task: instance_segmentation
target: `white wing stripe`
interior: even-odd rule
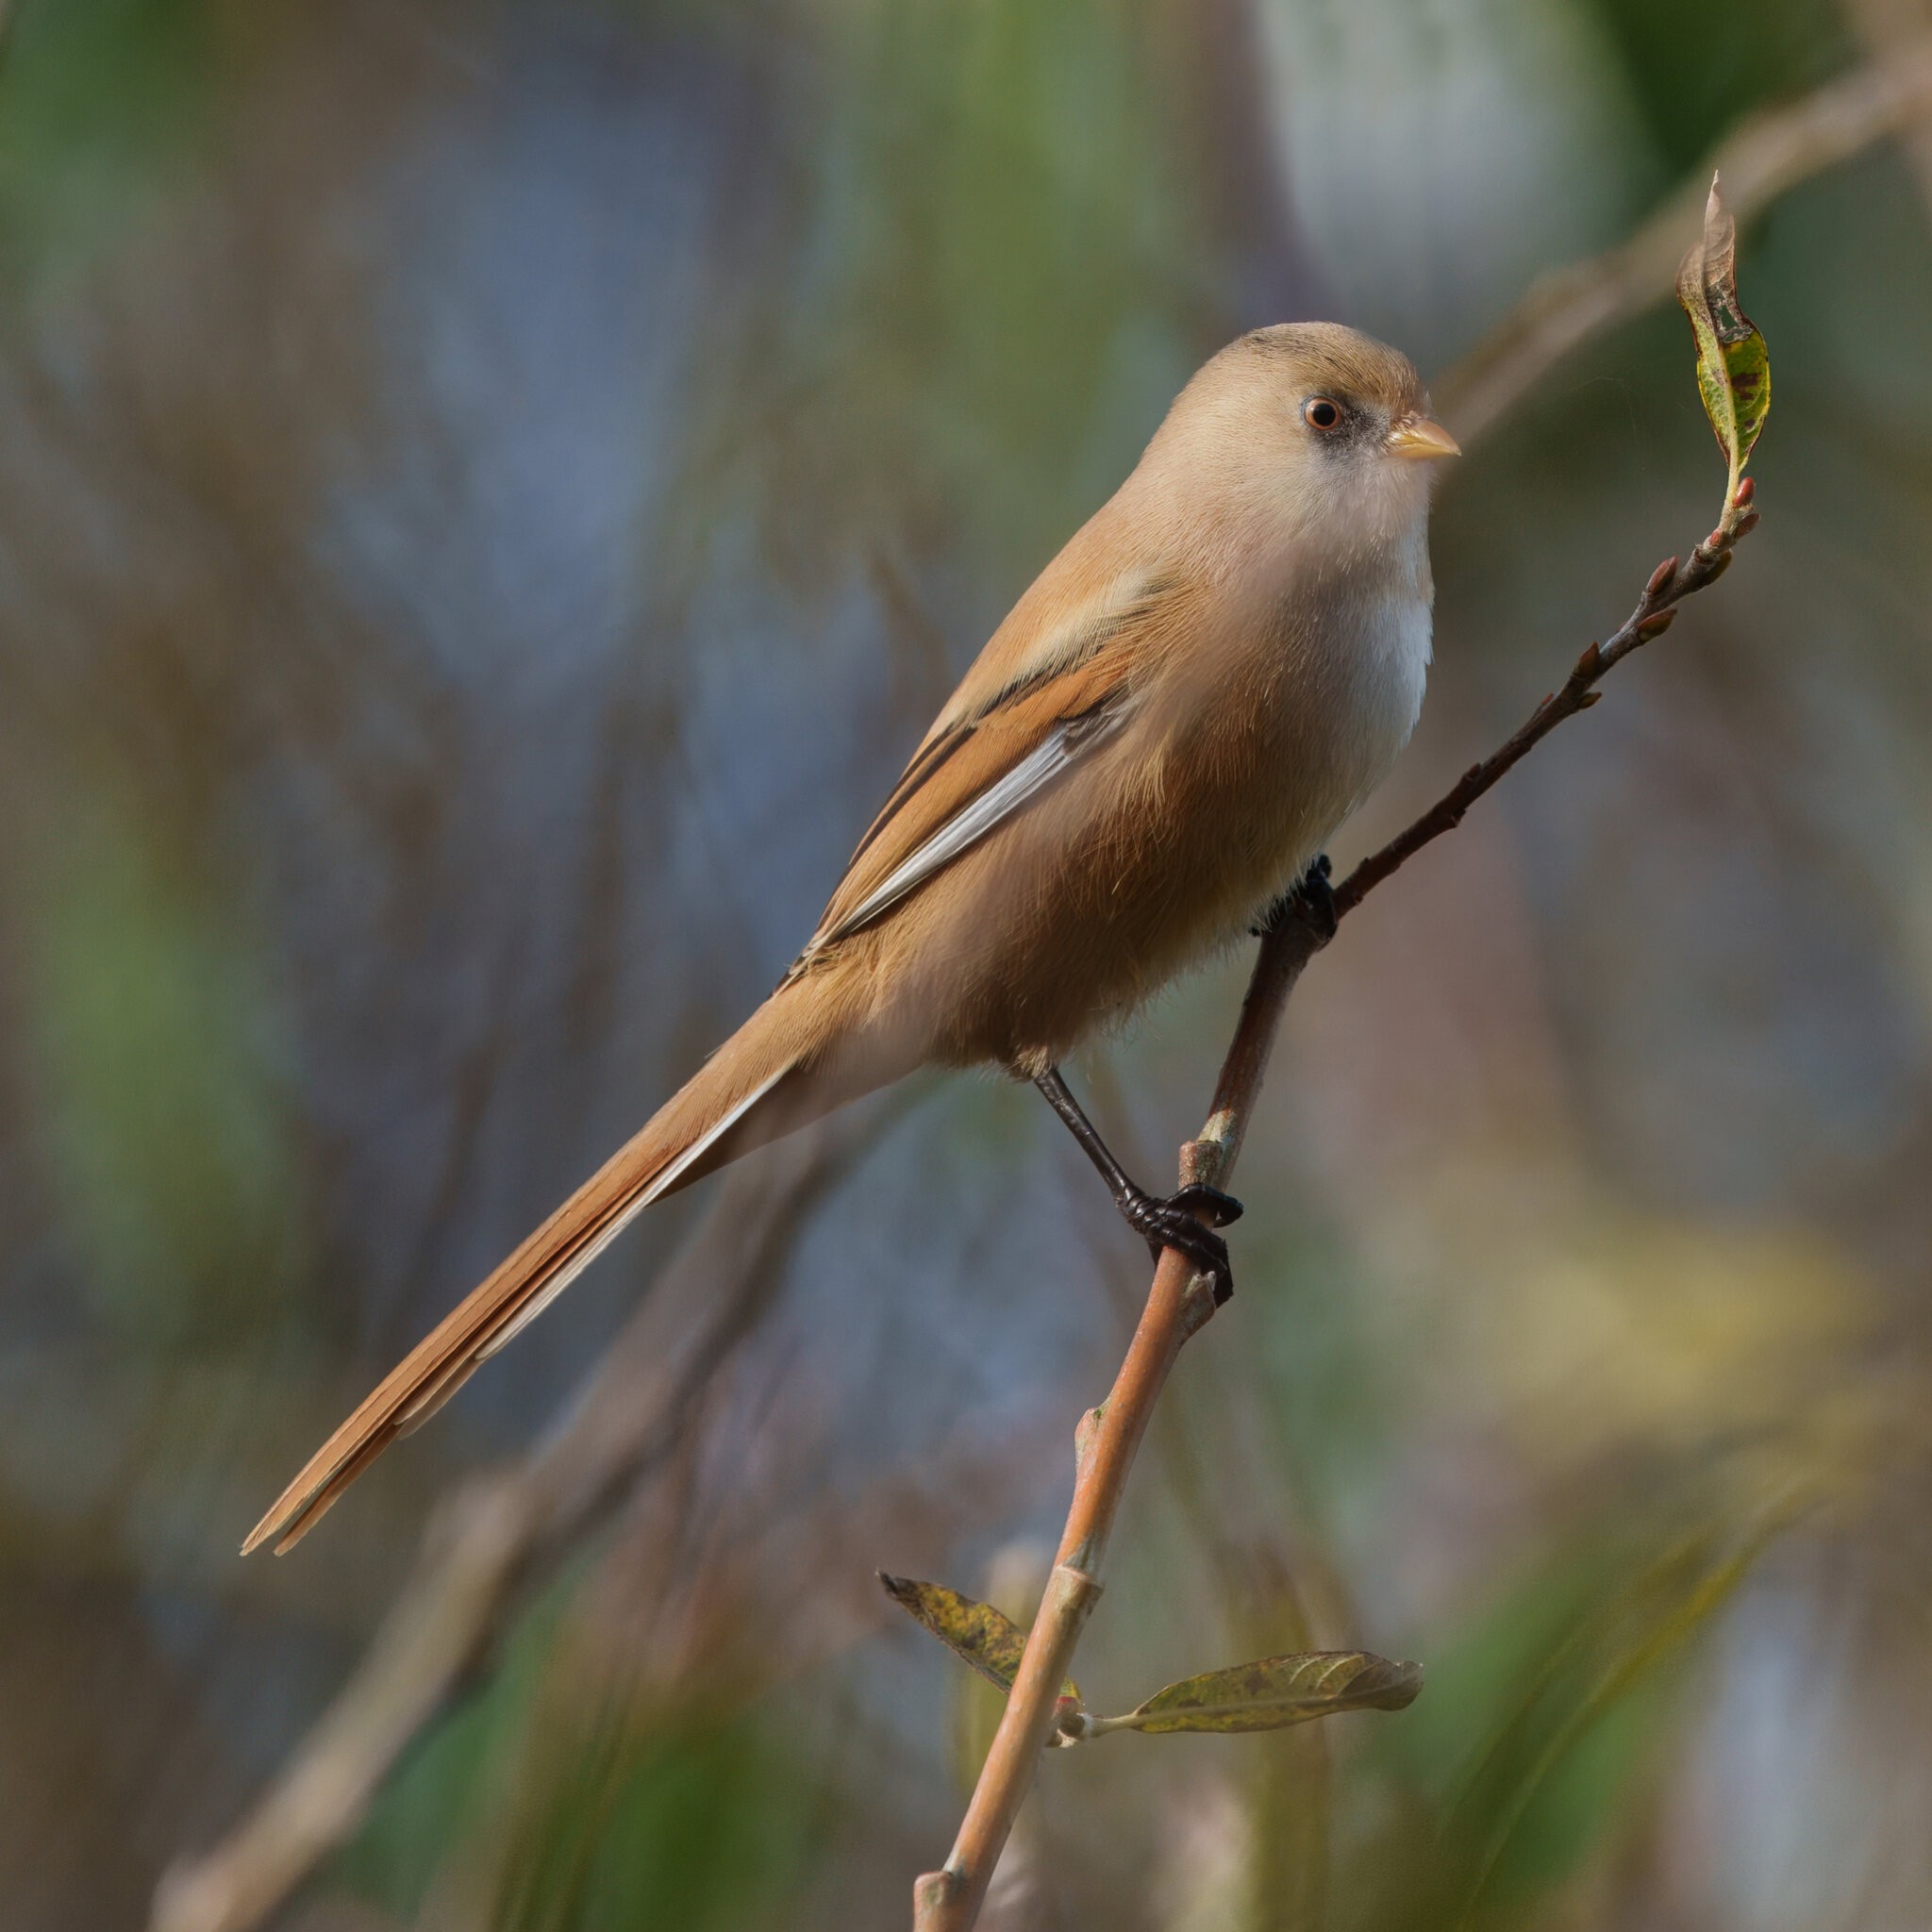
[[[1119,725],[1122,711],[1073,720],[1057,727],[1037,748],[945,823],[816,944],[820,947],[867,924],[969,848]]]

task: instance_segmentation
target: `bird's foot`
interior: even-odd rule
[[[1280,928],[1290,919],[1299,919],[1308,925],[1323,945],[1334,938],[1340,923],[1332,884],[1332,863],[1325,854],[1318,856],[1296,884],[1271,904],[1252,931],[1255,937],[1265,937]]]
[[[1233,1292],[1233,1278],[1227,1244],[1213,1229],[1230,1224],[1244,1212],[1241,1202],[1217,1190],[1197,1182],[1163,1199],[1137,1188],[1121,1199],[1121,1210],[1130,1225],[1144,1238],[1157,1263],[1164,1248],[1174,1248],[1211,1280],[1215,1305],[1224,1304]],[[1204,1224],[1197,1216],[1203,1208],[1210,1211],[1211,1223]]]

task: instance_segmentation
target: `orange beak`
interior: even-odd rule
[[[1443,427],[1430,417],[1410,417],[1398,422],[1391,428],[1384,445],[1391,454],[1411,459],[1437,459],[1460,456],[1460,447]]]

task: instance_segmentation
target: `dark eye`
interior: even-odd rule
[[[1331,431],[1339,427],[1342,420],[1342,409],[1334,400],[1323,396],[1307,399],[1303,408],[1304,420],[1310,427],[1323,432]]]

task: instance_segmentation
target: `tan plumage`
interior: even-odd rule
[[[1332,325],[1257,330],[1210,359],[1181,394],[1132,475],[1041,573],[967,673],[864,837],[809,942],[772,996],[650,1122],[432,1332],[339,1428],[262,1519],[243,1547],[296,1542],[389,1441],[419,1424],[554,1296],[638,1210],[767,1141],[924,1064],[994,1063],[1031,1076],[1242,925],[1291,883],[1390,763],[1415,722],[1428,654],[1427,464],[1404,458],[1452,454],[1410,364],[1394,351]]]

